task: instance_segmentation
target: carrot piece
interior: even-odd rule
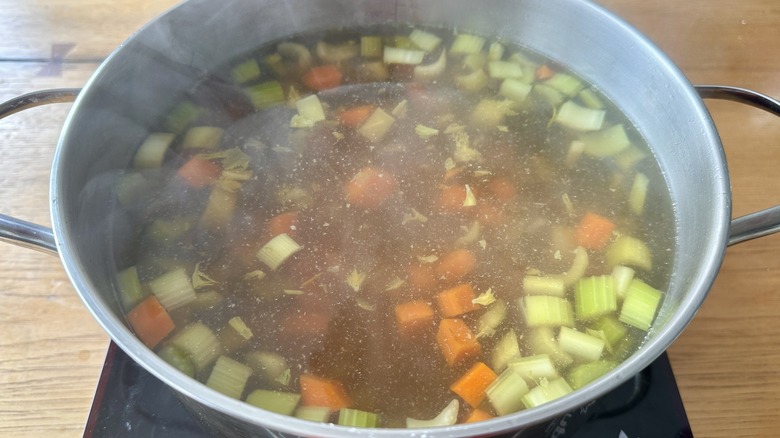
[[[476,408],[480,405],[484,398],[486,389],[497,377],[495,372],[482,362],[476,362],[466,373],[450,386],[451,391],[458,395],[472,407]]]
[[[172,320],[167,312],[155,296],[151,296],[138,303],[127,315],[127,319],[136,334],[144,343],[148,348],[153,348],[174,330],[175,326]]]
[[[267,236],[269,239],[285,233],[292,237],[296,234],[296,225],[299,213],[296,211],[292,211],[288,212],[282,213],[272,218],[266,224]]]
[[[211,161],[197,156],[193,156],[177,170],[177,176],[183,180],[189,185],[195,188],[202,188],[207,186],[214,182],[219,177],[221,170],[219,166]]]
[[[508,202],[514,199],[517,194],[514,184],[508,178],[494,178],[488,184],[488,191],[499,201]]]
[[[464,168],[465,167],[455,167],[446,171],[443,178],[444,182],[448,182],[463,172]],[[464,197],[465,200],[465,186],[463,189]],[[462,200],[461,203],[462,205]]]
[[[476,268],[477,264],[477,260],[474,254],[469,249],[457,249],[445,255],[439,260],[436,266],[436,271],[437,277],[443,277],[449,280],[458,280],[473,272]]]
[[[464,185],[455,185],[451,186],[446,186],[441,189],[437,201],[437,206],[441,209],[446,211],[455,212],[460,211],[464,208],[463,204],[466,199],[467,193]]]
[[[301,78],[302,83],[308,88],[316,91],[320,91],[336,87],[340,85],[342,80],[342,74],[338,67],[331,64],[312,67],[308,72],[304,74]]]
[[[489,420],[489,419],[496,418],[488,412],[484,410],[476,408],[472,411],[465,421],[465,423],[470,423]]]
[[[538,80],[543,80],[548,79],[554,75],[555,73],[548,65],[544,64],[543,64],[536,69],[535,75]]]
[[[437,333],[437,342],[448,365],[453,366],[460,363],[467,358],[477,356],[481,351],[481,346],[468,326],[462,319],[456,318],[447,318],[441,320]]]
[[[343,386],[340,382],[334,380],[317,377],[309,374],[302,374],[299,381],[300,383],[302,404],[308,406],[327,407],[334,411],[351,406],[352,402],[348,396]]]
[[[372,105],[362,105],[345,110],[339,114],[339,120],[341,124],[351,128],[358,128],[374,111],[375,107]]]
[[[361,170],[347,183],[345,188],[347,201],[351,204],[361,207],[371,209],[378,207],[395,192],[398,184],[394,176],[390,173],[381,169],[372,167],[366,167]]]
[[[611,236],[616,224],[606,217],[591,212],[587,212],[575,229],[575,238],[578,245],[588,249],[600,249],[605,245]]]
[[[398,330],[402,337],[411,337],[416,335],[427,328],[433,326],[434,312],[430,304],[422,300],[416,300],[398,304],[395,308],[395,316]]]
[[[439,293],[436,297],[439,310],[443,317],[448,318],[461,315],[479,309],[479,306],[471,301],[476,298],[475,290],[468,284],[462,284]]]

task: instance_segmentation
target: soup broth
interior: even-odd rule
[[[639,348],[662,302],[673,254],[674,222],[668,191],[651,151],[616,107],[575,74],[523,48],[475,35],[437,29],[378,27],[302,35],[263,46],[200,80],[142,143],[117,189],[116,200],[138,226],[137,247],[122,256],[117,279],[127,320],[142,341],[172,365],[218,391],[262,408],[306,419],[359,427],[426,427],[480,421],[534,407],[578,389],[609,371]]]

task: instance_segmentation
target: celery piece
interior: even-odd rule
[[[178,333],[172,338],[171,343],[186,352],[192,361],[197,371],[202,370],[214,361],[221,353],[221,347],[218,340],[210,328],[201,322],[196,322],[187,326]]]
[[[486,389],[486,397],[490,404],[499,415],[507,415],[522,410],[524,405],[522,399],[529,390],[526,380],[518,373],[514,371],[511,367],[507,367]]]
[[[228,321],[228,325],[234,329],[240,336],[246,340],[252,339],[253,335],[251,330],[243,321],[240,316],[237,316],[232,318]]]
[[[478,36],[467,34],[457,34],[450,47],[450,53],[459,55],[474,54],[481,52],[485,43],[485,39]]]
[[[619,317],[619,321],[643,330],[647,331],[651,325],[653,321],[663,294],[658,290],[635,278],[630,284],[623,303]]]
[[[439,57],[433,63],[422,65],[417,65],[414,69],[414,78],[419,81],[425,81],[430,82],[434,81],[442,74],[446,67],[447,63],[446,52],[442,51]]]
[[[284,392],[259,389],[251,392],[247,397],[245,401],[249,404],[269,411],[285,415],[293,415],[300,400],[301,395],[297,393]]]
[[[477,53],[475,54],[468,54],[463,57],[461,61],[462,66],[464,71],[468,72],[472,72],[476,70],[482,70],[488,61],[486,53]]]
[[[322,105],[317,95],[313,94],[296,101],[295,105],[299,115],[308,120],[315,122],[325,120],[325,113]]]
[[[387,64],[396,64],[417,65],[421,64],[425,56],[425,52],[421,50],[406,49],[388,46],[384,48],[383,55],[383,61]]]
[[[603,109],[605,106],[603,102],[594,89],[590,88],[583,88],[578,94],[580,101],[587,107],[595,109]]]
[[[415,125],[415,133],[421,138],[426,139],[439,134],[439,130],[420,124]]]
[[[635,272],[632,268],[625,266],[618,265],[613,267],[611,275],[613,278],[615,289],[616,298],[621,302],[624,298],[628,287],[634,277]]]
[[[508,78],[503,80],[499,89],[499,94],[515,102],[523,102],[534,88],[530,85],[519,80],[511,78]]]
[[[282,78],[288,75],[288,69],[286,65],[282,56],[278,53],[273,53],[263,58],[264,63],[272,70],[277,77]]]
[[[382,37],[373,35],[371,36],[362,36],[360,40],[360,56],[368,58],[377,58],[382,56],[383,52],[383,44]]]
[[[216,291],[210,290],[208,291],[196,293],[196,298],[189,306],[192,308],[199,310],[205,310],[213,308],[221,302],[223,298],[222,294]]]
[[[263,109],[280,104],[283,104],[286,100],[285,94],[280,82],[275,80],[273,81],[268,81],[245,88],[247,94],[254,107],[258,109]]]
[[[247,83],[260,77],[261,71],[256,59],[252,58],[238,64],[231,71],[231,76],[234,83],[239,84]]]
[[[509,362],[507,366],[530,382],[539,382],[541,378],[548,379],[559,378],[559,374],[552,360],[548,354],[539,354],[515,359]]]
[[[437,416],[430,420],[420,420],[412,418],[407,418],[406,424],[408,428],[420,428],[437,427],[454,425],[457,421],[460,404],[457,399],[453,399]]]
[[[135,172],[128,172],[122,176],[116,187],[116,196],[119,202],[124,206],[130,206],[137,202],[145,201],[148,195],[148,191],[151,186],[150,182],[141,173]]]
[[[568,374],[566,379],[573,389],[579,389],[609,372],[617,365],[617,362],[606,360],[597,360],[597,361],[581,364],[573,368]]]
[[[490,61],[488,64],[488,72],[491,78],[498,79],[506,79],[510,78],[515,79],[522,78],[524,74],[522,67],[518,64],[508,61],[500,61]]]
[[[535,387],[522,397],[522,403],[529,409],[543,404],[564,396],[574,390],[571,387],[562,377],[548,381],[544,381],[539,385]]]
[[[553,329],[549,327],[540,327],[529,331],[525,334],[524,341],[527,350],[533,355],[544,354],[548,354],[556,366],[562,369],[568,367],[574,360],[570,354],[562,350],[558,344]]]
[[[303,44],[291,42],[283,42],[277,45],[277,54],[280,56],[279,63],[283,60],[286,64],[292,67],[294,72],[305,72],[312,66],[312,55],[308,48]],[[277,62],[277,60],[265,58],[270,65],[273,62]],[[280,71],[287,73],[287,69],[285,65]],[[277,66],[273,66],[275,71]]]
[[[543,326],[549,326],[554,327],[561,326],[574,327],[574,320],[571,303],[564,298],[545,295],[531,295],[523,297],[519,300],[527,326],[532,328]]]
[[[175,134],[169,133],[150,133],[144,140],[136,152],[133,163],[135,168],[143,169],[146,168],[157,168],[161,167],[167,152],[175,137]]]
[[[136,266],[132,266],[121,271],[117,275],[117,287],[119,291],[121,301],[125,309],[131,309],[142,299],[144,295],[138,274]]]
[[[546,85],[551,86],[569,97],[573,97],[577,95],[583,87],[582,81],[568,74],[559,72],[543,82]]]
[[[294,411],[294,416],[301,419],[320,423],[327,422],[330,417],[331,413],[331,409],[327,407],[305,406],[300,406]]]
[[[592,325],[592,329],[596,330],[602,333],[610,349],[614,348],[622,339],[624,339],[629,329],[613,315],[608,315],[601,318]]]
[[[594,319],[605,314],[612,313],[617,310],[617,302],[614,284],[614,278],[610,275],[603,275],[584,278],[578,281],[575,287],[575,314],[578,321],[586,321]]]
[[[562,350],[576,357],[586,361],[594,361],[600,359],[606,344],[605,340],[578,331],[574,329],[566,327],[562,327],[559,333],[558,340],[558,344]]]
[[[224,130],[223,128],[211,126],[197,126],[195,127],[191,127],[186,133],[182,141],[182,149],[213,149],[217,147],[222,137]]]
[[[521,354],[517,336],[514,330],[510,329],[497,341],[492,350],[491,360],[492,369],[496,372],[502,372],[506,367],[508,363],[514,359],[519,358]]]
[[[477,322],[476,337],[478,338],[488,336],[492,336],[495,332],[496,328],[500,326],[505,319],[507,314],[507,304],[504,300],[498,299],[481,315]]]
[[[574,259],[570,268],[566,272],[561,275],[565,286],[570,286],[580,280],[585,273],[589,265],[589,257],[587,251],[583,247],[579,246],[574,249]]]
[[[442,40],[439,36],[428,32],[416,29],[410,33],[409,38],[416,46],[423,50],[427,52],[431,52],[438,47]]]
[[[532,90],[533,93],[541,97],[544,101],[548,102],[551,106],[556,107],[563,103],[565,99],[565,95],[558,90],[554,88],[544,84],[534,84]]]
[[[649,182],[649,178],[642,172],[636,174],[631,188],[628,200],[629,206],[632,212],[637,215],[642,215],[644,208]]]
[[[184,268],[178,268],[152,280],[148,284],[149,288],[163,306],[169,311],[174,310],[190,303],[195,300],[196,296],[195,291],[191,283],[190,277],[186,272]]]
[[[175,219],[171,220],[161,219],[155,219],[146,230],[146,235],[155,241],[160,242],[165,242],[176,241],[192,227],[189,219]]]
[[[613,156],[613,160],[618,168],[625,172],[631,171],[635,166],[639,162],[648,156],[648,154],[640,148],[631,144],[630,146],[619,153]]]
[[[629,139],[622,124],[617,124],[599,131],[585,133],[580,136],[580,140],[585,143],[584,153],[589,156],[598,157],[614,156],[628,148],[631,144]],[[603,111],[601,110],[592,110],[595,111]]]
[[[488,82],[488,77],[481,68],[470,73],[455,76],[454,81],[457,87],[461,90],[471,92],[475,92],[480,90],[486,86]]]
[[[329,44],[321,41],[316,44],[315,51],[318,58],[326,63],[338,64],[353,58],[359,54],[360,48],[354,41],[350,41],[340,44]]]
[[[584,152],[585,147],[585,143],[580,140],[573,140],[571,143],[564,161],[565,167],[572,168],[580,158]]]
[[[478,128],[492,129],[501,124],[507,114],[511,113],[514,103],[509,100],[503,100],[481,99],[474,108],[470,116],[470,123]]]
[[[563,103],[553,117],[553,121],[571,129],[579,131],[597,131],[601,129],[604,121],[605,114],[604,110],[593,109],[581,106],[571,100]],[[586,143],[585,153],[588,153],[588,142],[583,139]]]
[[[348,408],[343,408],[339,411],[338,424],[342,426],[357,427],[372,428],[379,427],[379,418],[377,414],[360,410]]]
[[[237,200],[237,195],[236,190],[230,189],[220,185],[218,181],[213,187],[209,195],[206,206],[201,215],[199,223],[200,227],[208,229],[218,229],[230,222],[233,217]],[[236,185],[240,188],[240,182]]]
[[[652,269],[652,255],[649,249],[645,243],[638,239],[627,235],[622,235],[614,240],[607,249],[606,256],[608,266],[612,268],[618,265],[625,265],[634,267],[649,271]]]
[[[188,376],[193,378],[195,375],[195,367],[193,363],[184,351],[172,344],[168,344],[157,352],[158,356],[172,366]]]
[[[371,142],[377,142],[385,136],[395,122],[395,118],[380,108],[376,108],[368,118],[358,129],[358,133]]]
[[[203,114],[204,109],[188,101],[185,101],[176,106],[168,115],[164,124],[165,129],[170,132],[177,134],[182,132]]]
[[[230,353],[243,347],[253,335],[251,331],[243,322],[240,317],[235,317],[230,319],[226,325],[216,333],[224,351]]]
[[[217,360],[206,382],[207,386],[223,394],[236,399],[240,399],[248,380],[252,373],[251,368],[232,359],[226,356],[220,356]]]
[[[273,270],[277,269],[290,257],[302,249],[302,247],[285,233],[277,235],[273,238],[260,249],[257,254],[257,258]]]
[[[505,47],[501,43],[497,42],[492,42],[489,47],[488,52],[488,59],[491,61],[496,61],[502,59],[505,51]]]
[[[245,359],[247,364],[255,371],[255,375],[261,377],[266,383],[280,382],[280,379],[289,368],[288,363],[284,357],[276,353],[267,351],[248,352]]]
[[[527,295],[548,295],[562,297],[565,295],[565,284],[563,278],[557,277],[550,277],[530,275],[526,275],[523,279],[523,293]]]

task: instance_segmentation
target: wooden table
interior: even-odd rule
[[[699,314],[669,352],[692,427],[697,437],[775,437],[778,433],[780,399],[780,234],[748,242],[729,249],[718,280]],[[0,248],[0,436],[79,436],[82,432],[109,339],[81,303],[55,257],[3,244]],[[636,25],[676,62],[694,83],[715,83],[746,87],[780,97],[780,3],[775,0],[686,0],[602,0],[603,4]],[[53,87],[81,87],[103,58],[138,27],[176,2],[169,0],[0,0],[0,101],[30,91]],[[70,105],[64,104],[34,109],[0,122],[0,211],[43,224],[49,224],[48,177],[55,142]],[[780,120],[757,110],[731,103],[707,102],[724,141],[732,179],[735,217],[780,203],[780,179],[776,171],[780,158]]]

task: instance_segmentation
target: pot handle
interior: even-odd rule
[[[780,205],[740,217],[733,220],[730,227],[728,245],[732,245],[756,238],[761,237],[780,231]],[[696,89],[701,98],[727,100],[749,105],[763,110],[780,117],[780,101],[760,93],[750,90],[736,87],[712,85],[696,85]]]
[[[52,229],[2,214],[0,214],[0,240],[28,248],[51,254],[57,254],[56,241]],[[47,104],[73,102],[81,90],[74,88],[63,88],[37,91],[22,95],[0,104],[0,119],[30,108]]]

